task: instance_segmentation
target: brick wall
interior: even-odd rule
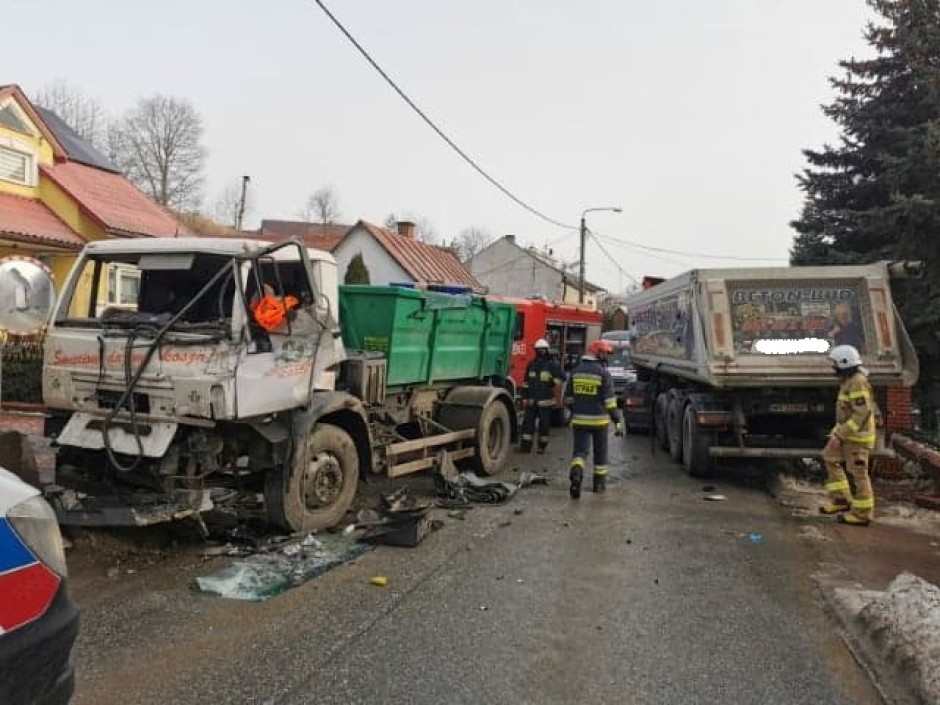
[[[887,388],[886,393],[885,426],[885,430],[889,438],[893,433],[909,431],[913,427],[912,408],[912,388]]]

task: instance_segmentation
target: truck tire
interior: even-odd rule
[[[710,477],[713,471],[713,460],[709,455],[709,447],[712,435],[703,431],[695,421],[695,413],[692,406],[688,405],[685,409],[682,421],[682,464],[691,477],[700,478]]]
[[[668,397],[664,394],[659,394],[655,403],[654,417],[656,437],[660,448],[665,451],[669,451],[669,443],[667,419]]]
[[[493,400],[485,407],[480,415],[477,425],[477,453],[472,460],[472,467],[483,475],[493,475],[501,469],[509,454],[511,442],[511,430],[509,414],[505,405],[500,400]]]
[[[330,424],[316,424],[305,438],[298,438],[294,451],[294,458],[289,469],[274,468],[266,472],[264,490],[266,512],[270,522],[290,532],[321,530],[334,526],[342,519],[355,497],[359,474],[359,460],[356,446],[352,438],[345,430]]]
[[[683,439],[682,435],[683,421],[683,401],[675,397],[668,404],[666,422],[670,457],[677,462],[681,462],[683,457]]]

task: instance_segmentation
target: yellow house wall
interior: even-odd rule
[[[40,182],[39,195],[45,205],[71,228],[78,233],[81,238],[87,242],[107,238],[107,233],[104,228],[85,214],[79,207],[76,201],[56,184],[48,178],[42,178]]]
[[[31,154],[38,159],[38,164],[53,164],[53,152],[50,143],[40,136],[33,137],[0,125],[0,145]],[[7,181],[0,179],[0,192],[31,198],[39,197],[39,185],[28,186]]]

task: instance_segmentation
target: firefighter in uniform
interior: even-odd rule
[[[525,406],[520,446],[520,451],[527,453],[531,451],[537,420],[538,422],[538,454],[544,453],[550,433],[552,408],[555,404],[556,391],[560,389],[563,379],[562,368],[550,357],[548,341],[540,339],[534,343],[535,357],[528,365],[525,372],[524,402]]]
[[[858,350],[850,345],[840,345],[833,348],[829,355],[834,370],[840,379],[836,411],[836,421],[823,452],[827,475],[826,489],[831,501],[819,508],[822,514],[838,514],[839,523],[862,526],[870,524],[874,509],[874,498],[869,473],[870,450],[875,446],[877,409],[872,390]],[[853,475],[856,491],[853,497],[846,471]]]
[[[589,345],[587,353],[572,372],[566,385],[565,402],[572,407],[573,453],[570,469],[570,496],[574,499],[580,498],[582,481],[587,458],[593,448],[593,492],[605,492],[608,470],[608,442],[609,422],[614,421],[617,436],[623,436],[623,425],[613,389],[613,385],[605,364],[606,359],[614,348],[608,340],[596,340]]]

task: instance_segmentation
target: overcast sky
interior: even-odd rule
[[[818,108],[833,97],[828,81],[840,59],[870,53],[860,35],[870,13],[862,0],[444,0],[328,0],[327,5],[403,88],[473,157],[521,198],[558,221],[576,224],[584,208],[618,204],[624,214],[589,213],[588,224],[601,235],[679,251],[786,260],[792,232],[786,223],[798,214],[802,198],[792,175],[804,164],[799,150],[833,140],[838,132]],[[514,233],[522,243],[552,246],[566,260],[577,258],[577,234],[544,223],[515,205],[461,161],[383,82],[311,1],[281,0],[254,3],[231,0],[4,0],[4,70],[0,83],[19,83],[29,94],[59,78],[100,99],[109,111],[122,113],[140,96],[160,92],[190,99],[204,117],[209,160],[206,203],[242,174],[250,174],[254,205],[251,220],[294,217],[311,191],[328,184],[338,193],[344,223],[361,218],[381,223],[390,212],[426,216],[446,240],[474,224],[497,236]],[[693,267],[738,265],[742,262],[663,254],[655,257],[607,240],[606,246],[629,275],[672,275]],[[629,282],[593,243],[589,243],[587,278],[615,290]]]

